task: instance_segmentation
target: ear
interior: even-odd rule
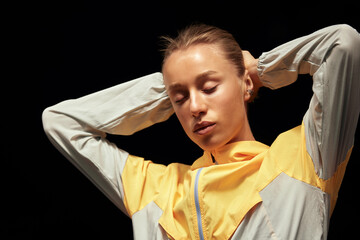
[[[248,72],[248,70],[245,70],[244,77],[243,77],[244,95],[244,102],[249,102],[251,100],[254,93],[254,86],[252,81]]]

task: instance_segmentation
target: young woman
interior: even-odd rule
[[[348,25],[331,26],[284,44],[254,59],[250,53],[242,51],[230,33],[215,27],[204,25],[193,25],[180,32],[176,39],[166,38],[167,43],[162,71],[103,90],[78,99],[65,101],[46,109],[43,114],[44,128],[51,142],[115,204],[132,219],[135,239],[326,239],[330,217],[335,205],[339,189],[352,148],[360,109],[360,35]],[[313,96],[301,125],[279,135],[270,147],[254,140],[247,117],[247,104],[261,86],[275,89],[288,85],[296,81],[298,74],[310,74],[313,79]],[[190,166],[178,163],[165,166],[131,155],[106,140],[106,133],[128,135],[169,118],[175,112],[188,137],[204,150],[204,154]]]

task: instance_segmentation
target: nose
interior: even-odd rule
[[[206,113],[207,109],[206,103],[200,93],[192,93],[190,96],[190,111],[192,115],[194,118],[198,118]]]

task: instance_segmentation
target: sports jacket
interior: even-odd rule
[[[256,141],[245,141],[232,143],[212,152],[207,151],[190,166],[176,162],[166,166],[131,155],[106,139],[106,133],[128,135],[169,118],[173,111],[170,101],[166,93],[161,73],[151,74],[77,99],[65,101],[46,109],[43,114],[44,129],[51,142],[117,206],[133,220],[134,239],[326,239],[330,217],[335,205],[341,183],[352,148],[360,109],[360,38],[356,30],[346,25],[337,25],[322,29],[307,36],[296,39],[261,55],[259,59],[258,73],[264,86],[274,89],[288,85],[296,81],[298,74],[310,74],[313,79],[313,96],[301,125],[279,135],[272,145],[268,146]]]

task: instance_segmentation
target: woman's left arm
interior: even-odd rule
[[[311,34],[291,41],[261,55],[258,61],[258,75],[263,86],[275,89],[288,85],[296,81],[298,74],[310,74],[313,78],[313,95],[309,108],[304,117],[307,150],[313,160],[317,174],[321,178],[326,180],[332,177],[339,165],[346,159],[346,155],[352,148],[360,110],[360,35],[356,30],[347,25],[336,25],[322,29]]]

